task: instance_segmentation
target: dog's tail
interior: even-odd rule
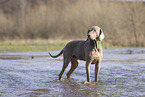
[[[53,58],[59,57],[63,52],[63,50],[61,50],[61,52],[57,55],[53,56],[49,51],[49,55]]]

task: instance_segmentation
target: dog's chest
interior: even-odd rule
[[[102,58],[102,52],[99,52],[99,51],[95,49],[91,52],[90,53],[91,58],[94,62]]]
[[[101,61],[101,56],[99,54],[93,53],[93,56],[91,58],[91,64],[96,64],[100,59]]]

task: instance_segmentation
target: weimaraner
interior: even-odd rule
[[[98,82],[98,77],[100,68],[100,64],[102,60],[103,54],[101,42],[104,38],[104,36],[103,32],[101,28],[97,26],[92,26],[88,31],[87,36],[87,40],[73,41],[69,42],[58,55],[54,56],[49,52],[49,55],[54,58],[58,57],[59,56],[63,53],[63,66],[61,71],[59,75],[59,80],[61,80],[62,76],[70,61],[71,61],[71,68],[67,74],[67,78],[69,79],[74,70],[78,67],[79,61],[78,63],[78,59],[81,60],[87,61],[86,62],[86,70],[87,78],[87,82],[90,82],[90,64],[95,64],[95,82]]]

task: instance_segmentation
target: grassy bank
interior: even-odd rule
[[[1,41],[0,44],[0,53],[16,52],[30,52],[45,51],[60,50],[64,48],[65,45],[69,42],[73,40],[77,40],[76,39],[66,40],[50,40],[52,39],[48,40],[37,39],[33,40],[15,40],[11,41],[9,40],[5,41]],[[110,48],[119,47],[123,47],[121,46],[114,46],[104,42],[102,42],[103,46],[103,48]]]
[[[66,40],[53,40],[55,41],[49,40],[29,40],[21,41],[23,40],[18,41],[20,40],[16,41],[17,40],[13,41],[6,41],[0,42],[0,53],[13,52],[30,52],[43,51],[58,50],[63,48],[68,41]]]
[[[16,52],[31,52],[46,51],[59,50],[63,49],[66,44],[71,41],[75,40],[77,39],[65,40],[53,40],[49,39],[51,40],[36,39],[34,40],[17,40],[9,41],[11,40],[4,41],[0,41],[0,53]],[[133,46],[128,46],[118,45],[114,45],[107,43],[103,41],[102,40],[102,44],[103,48],[109,48],[124,47],[135,47]]]

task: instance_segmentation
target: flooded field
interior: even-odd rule
[[[145,97],[145,48],[117,48],[113,49],[104,49],[104,55],[103,60],[101,64],[99,78],[99,82],[97,83],[94,82],[94,65],[91,65],[91,78],[92,82],[89,84],[83,84],[86,80],[85,62],[81,60],[78,67],[72,75],[70,80],[66,80],[66,74],[70,68],[70,64],[63,76],[63,81],[58,81],[57,79],[62,67],[62,56],[58,57],[59,58],[54,59],[48,56],[48,52],[40,52],[18,53],[0,53],[0,97],[14,97],[18,96],[23,97],[35,97],[39,96],[44,97],[52,96],[57,97],[103,97],[110,96],[108,97],[120,96],[124,96]],[[52,54],[56,54],[60,51],[52,51]]]

